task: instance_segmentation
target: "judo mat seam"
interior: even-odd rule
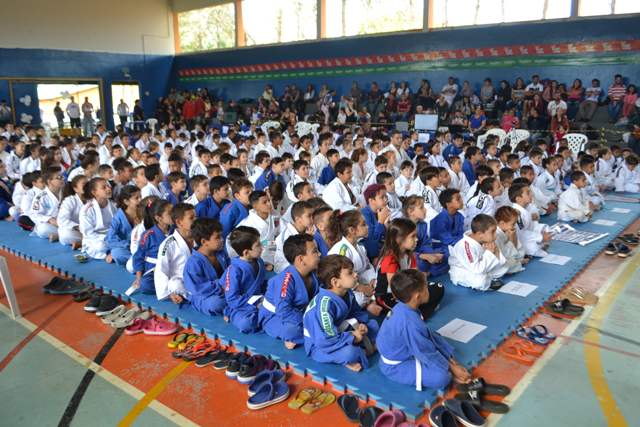
[[[365,400],[374,400],[378,406],[402,409],[411,419],[418,418],[443,392],[430,389],[418,393],[413,386],[400,384],[388,380],[378,368],[379,356],[372,357],[368,369],[357,374],[341,366],[319,363],[306,356],[304,349],[286,350],[283,343],[264,334],[243,334],[219,317],[206,316],[184,306],[181,308],[168,301],[158,301],[154,295],[134,294],[130,297],[123,294],[134,279],[123,267],[95,260],[82,264],[74,260],[71,248],[30,236],[13,223],[0,222],[0,245],[4,250],[59,273],[101,288],[126,301],[130,301],[176,322],[241,349],[269,356],[291,368],[299,375],[308,376],[320,384],[329,383],[338,391],[350,392]],[[504,278],[505,283],[515,280],[539,286],[528,297],[524,298],[498,292],[484,293],[453,285],[446,276],[441,277],[446,289],[445,296],[440,308],[428,322],[430,328],[435,331],[456,318],[486,325],[486,329],[466,344],[448,340],[454,346],[457,359],[468,368],[475,367],[518,327],[528,319],[551,297],[563,287],[614,239],[640,216],[640,204],[608,202],[604,209],[594,214],[593,219],[608,219],[617,221],[614,226],[602,226],[591,223],[573,225],[576,229],[597,232],[609,232],[608,236],[584,247],[575,244],[553,241],[549,250],[551,254],[571,256],[572,260],[563,266],[542,263],[538,260],[531,261],[525,271]],[[554,214],[542,219],[544,223],[552,224],[557,221]],[[630,209],[627,214],[611,212],[615,207]]]

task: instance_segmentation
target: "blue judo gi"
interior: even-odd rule
[[[329,165],[324,168],[321,172],[320,176],[318,179],[318,183],[325,186],[329,184],[336,176],[334,169]]]
[[[343,365],[356,363],[360,363],[363,368],[368,368],[368,360],[364,349],[354,342],[354,337],[350,330],[351,323],[346,320],[353,319],[359,323],[367,324],[368,330],[367,336],[374,343],[380,327],[374,319],[369,319],[368,313],[359,306],[353,293],[349,291],[343,298],[327,289],[321,288],[318,293],[309,304],[303,318],[304,330],[304,344],[306,354],[316,361],[324,363],[331,363]]]
[[[465,159],[462,166],[462,170],[465,175],[470,186],[471,186],[475,183],[476,179],[476,175],[473,166],[469,160]]]
[[[175,206],[179,203],[183,202],[184,198],[180,194],[179,197],[176,197],[174,193],[170,191],[168,191],[166,196],[166,200],[170,202],[173,206]]]
[[[368,227],[368,236],[361,241],[366,250],[367,255],[370,260],[379,256],[384,240],[386,232],[386,227],[378,222],[376,213],[368,206],[367,206],[360,210]]]
[[[327,244],[321,234],[319,230],[316,230],[313,236],[315,242],[322,257],[324,257],[328,255],[329,248]]]
[[[230,202],[226,199],[222,200],[221,204],[216,203],[216,201],[210,196],[201,201],[196,204],[195,208],[196,216],[199,218],[211,218],[220,221],[220,211]]]
[[[154,270],[157,263],[158,252],[160,245],[167,236],[162,231],[159,227],[154,226],[143,234],[140,240],[139,246],[132,259],[133,267],[134,272],[142,272],[143,274],[140,283],[140,290],[142,293],[155,295]]]
[[[311,289],[307,289],[303,278],[294,266],[290,265],[284,270],[269,280],[264,300],[259,310],[259,319],[261,327],[269,336],[298,344],[303,344],[303,333],[302,320],[305,309],[311,299],[318,292],[319,283],[315,274],[311,273]]]
[[[235,198],[232,202],[225,205],[220,212],[219,218],[223,228],[223,238],[226,238],[230,233],[242,220],[248,216],[248,211],[247,207],[237,200]]]
[[[423,221],[417,221],[417,245],[415,251],[416,252],[417,266],[420,271],[427,272],[432,276],[437,276],[446,273],[449,269],[447,252],[441,247],[437,249],[434,248],[431,238],[429,237],[428,230],[429,227],[427,223]],[[419,254],[436,254],[441,252],[444,256],[441,263],[432,264],[425,260],[420,259]]]
[[[224,313],[229,319],[231,323],[243,333],[252,333],[259,331],[258,312],[257,305],[264,293],[265,269],[264,262],[259,257],[254,264],[246,261],[238,257],[232,259],[229,266],[224,274],[224,287],[226,306]]]
[[[220,280],[225,270],[229,265],[230,261],[224,250],[218,251],[215,256],[222,269],[218,272],[209,259],[204,255],[198,251],[194,250],[191,257],[186,262],[183,273],[184,283],[185,288],[188,293],[188,299],[196,311],[209,315],[222,315],[226,305],[224,293]]]
[[[398,302],[393,308],[390,314],[384,321],[380,329],[377,340],[377,347],[381,357],[380,368],[383,374],[393,381],[404,384],[415,385],[417,390],[427,387],[433,389],[443,389],[451,382],[451,375],[449,369],[449,360],[453,354],[453,347],[437,333],[430,330],[418,311],[411,308],[402,302]]]
[[[433,248],[438,250],[442,249],[448,258],[449,255],[449,246],[455,245],[464,236],[464,216],[457,211],[452,217],[445,208],[430,221],[430,232]]]
[[[106,234],[105,241],[116,264],[121,265],[125,265],[131,256],[130,248],[131,240],[132,227],[125,213],[122,209],[118,209],[112,220],[110,227]]]
[[[443,150],[442,155],[446,161],[449,157],[454,156],[459,156],[462,152],[462,148],[460,147],[455,146],[455,144],[451,143]]]
[[[269,188],[271,184],[277,181],[281,182],[283,186],[286,186],[285,182],[283,177],[274,173],[271,168],[267,168],[260,176],[256,181],[254,187],[256,191],[263,191]]]

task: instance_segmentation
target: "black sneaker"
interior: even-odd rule
[[[632,250],[628,247],[626,245],[620,244],[618,246],[618,251],[617,256],[621,258],[626,258],[631,254]]]
[[[495,291],[501,288],[505,284],[499,279],[493,279],[491,283],[489,289],[490,290]]]
[[[56,289],[60,288],[63,284],[65,280],[58,276],[54,276],[44,287],[43,285],[43,292],[46,293],[50,293],[50,291]]]
[[[99,293],[95,293],[91,298],[88,303],[84,306],[84,310],[88,312],[96,312],[100,304],[101,299],[102,295]]]
[[[102,316],[109,313],[119,305],[119,302],[117,298],[111,295],[102,295],[100,299],[100,303],[95,312],[97,316]]]
[[[53,295],[62,295],[77,294],[86,290],[89,288],[89,285],[80,283],[73,281],[69,280],[65,280],[60,284],[55,287],[49,288],[47,292]]]
[[[237,353],[236,356],[231,359],[227,368],[225,374],[228,378],[236,378],[240,370],[242,365],[247,362],[251,357],[245,353]]]

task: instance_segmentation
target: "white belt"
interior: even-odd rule
[[[416,391],[422,391],[422,366],[418,359],[414,358],[415,363],[416,375]],[[380,353],[380,357],[383,363],[393,366],[403,363],[404,362],[392,360],[386,358]]]
[[[149,257],[145,257],[145,261],[152,264],[157,264],[158,261],[157,258]]]
[[[265,298],[262,302],[262,307],[274,314],[276,313],[276,307]]]
[[[311,338],[311,336],[309,332],[305,327],[303,330],[303,335],[306,337]]]
[[[259,303],[265,297],[262,295],[252,295],[247,301],[248,304],[251,305],[256,305],[256,303]]]

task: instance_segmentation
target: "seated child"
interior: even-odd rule
[[[413,176],[414,167],[412,161],[406,160],[401,163],[400,168],[400,175],[396,178],[394,183],[395,187],[395,192],[398,197],[406,197],[410,188]]]
[[[175,225],[175,231],[162,242],[159,247],[156,267],[154,273],[154,278],[157,300],[162,300],[168,297],[176,304],[181,304],[187,293],[184,286],[183,274],[185,265],[192,252],[193,242],[191,235],[191,227],[195,219],[195,210],[192,205],[184,203],[179,203],[173,207],[172,214],[172,219]]]
[[[265,267],[261,257],[262,250],[259,233],[251,227],[239,226],[232,231],[229,236],[230,244],[238,256],[231,259],[230,264],[225,272],[223,285],[226,304],[224,311],[225,319],[243,333],[253,333],[259,331],[258,305],[264,295]]]
[[[331,207],[325,205],[314,210],[313,215],[313,220],[315,227],[315,232],[313,236],[320,252],[323,257],[327,256],[330,249],[333,245],[340,237],[340,233],[338,219],[338,212],[333,210]]]
[[[371,184],[364,191],[364,198],[366,202],[366,206],[360,210],[368,229],[368,234],[362,237],[362,244],[366,250],[366,254],[369,259],[374,259],[378,257],[383,243],[386,230],[385,226],[390,216],[391,212],[387,205],[387,196],[385,186],[377,184]]]
[[[423,199],[419,196],[410,196],[405,199],[403,211],[405,216],[416,224],[417,228],[417,243],[415,251],[417,255],[417,269],[432,276],[438,276],[447,272],[449,268],[447,260],[447,255],[443,248],[438,249],[434,249],[429,234],[429,225],[425,222],[426,214],[426,210]]]
[[[513,207],[519,212],[519,218],[517,222],[517,235],[525,250],[525,254],[530,256],[543,257],[547,255],[545,249],[548,243],[551,239],[551,235],[547,231],[547,226],[533,220],[531,214],[527,209],[532,200],[532,197],[529,185],[522,183],[514,183],[509,189],[509,197]]]
[[[191,178],[189,182],[193,192],[189,197],[184,200],[185,203],[188,203],[196,207],[196,217],[202,217],[203,215],[199,214],[197,207],[199,203],[203,201],[208,197],[209,193],[209,181],[206,175],[196,175]]]
[[[418,172],[418,177],[413,181],[411,189],[409,192],[410,195],[418,195],[422,196],[424,201],[427,212],[427,220],[430,221],[444,209],[438,198],[437,189],[440,186],[439,171],[437,167],[429,166],[422,169]]]
[[[229,194],[229,180],[223,176],[216,176],[209,181],[208,187],[209,195],[195,205],[196,213],[197,217],[201,218],[202,217],[214,219],[220,222],[220,213],[222,210],[229,202],[227,198]]]
[[[542,160],[542,164],[544,171],[536,177],[532,185],[539,190],[546,200],[547,199],[554,204],[557,200],[561,192],[561,187],[556,177],[556,173],[558,169],[558,161],[552,157],[550,158],[546,158]]]
[[[313,235],[313,210],[311,206],[308,202],[301,201],[294,204],[291,210],[292,223],[285,223],[285,227],[276,238],[275,246],[276,248],[274,259],[274,270],[277,274],[286,269],[289,264],[283,252],[284,243],[290,236],[303,233]]]
[[[17,209],[13,204],[12,198],[13,190],[13,186],[11,180],[7,175],[6,164],[0,159],[0,219],[13,220],[18,211]],[[2,139],[0,139],[0,149],[2,149]]]
[[[255,184],[255,190],[264,190],[268,188],[273,182],[278,181],[285,185],[284,179],[281,175],[284,170],[285,166],[285,160],[281,157],[274,157],[271,162],[270,166],[266,169],[256,181]]]
[[[524,265],[528,264],[529,258],[525,257],[525,252],[523,247],[518,238],[516,230],[516,224],[519,217],[518,211],[509,206],[504,206],[497,209],[495,217],[497,223],[496,238],[496,244],[502,254],[505,258],[508,269],[506,274],[512,274],[524,270]]]
[[[623,163],[617,170],[615,176],[615,192],[640,192],[640,175],[636,169],[637,169],[639,161],[635,155],[630,155],[625,158]]]
[[[172,172],[168,174],[167,179],[169,186],[169,190],[166,199],[171,202],[173,206],[174,206],[183,201],[183,196],[186,192],[187,186],[186,176],[181,172]]]
[[[455,284],[482,291],[499,289],[503,284],[499,279],[507,272],[508,268],[506,260],[496,243],[496,233],[497,223],[493,217],[483,214],[479,214],[471,221],[471,231],[466,233],[462,239],[451,249],[449,260],[451,281]]]
[[[332,246],[328,253],[332,255],[339,255],[347,257],[353,264],[353,269],[357,276],[358,281],[358,285],[352,289],[356,300],[360,306],[368,308],[372,314],[377,315],[380,313],[381,309],[378,305],[372,302],[372,298],[376,279],[376,272],[367,255],[366,248],[359,242],[365,237],[369,235],[368,231],[368,227],[362,214],[357,211],[348,211],[339,216],[339,226],[342,239]]]
[[[558,206],[558,220],[570,222],[586,222],[590,220],[593,212],[590,208],[590,203],[584,189],[587,184],[587,179],[584,173],[580,171],[576,171],[571,174],[571,184],[560,196]]]
[[[283,340],[286,348],[291,349],[304,342],[302,322],[305,309],[310,301],[318,292],[319,284],[315,273],[320,259],[320,255],[312,236],[307,234],[296,234],[287,238],[284,244],[283,251],[289,266],[277,275],[269,280],[263,301],[259,309],[259,321],[262,329],[271,337]]]
[[[356,209],[357,201],[353,191],[350,186],[350,182],[352,177],[352,161],[348,159],[340,159],[335,166],[336,177],[327,185],[323,192],[322,196],[325,202],[335,210],[339,210],[344,213],[349,210]]]
[[[330,183],[336,178],[336,174],[335,167],[340,159],[340,153],[335,149],[329,149],[326,154],[329,164],[320,171],[315,171],[319,174],[317,181],[320,185],[326,186]]]
[[[58,223],[57,218],[59,210],[61,191],[64,185],[64,180],[61,173],[61,167],[53,166],[47,169],[44,173],[44,179],[46,183],[46,188],[34,196],[29,213],[29,216],[35,225],[33,234],[41,238],[47,238],[52,242],[58,240]]]
[[[598,158],[595,165],[595,180],[596,184],[605,190],[610,190],[614,188],[614,183],[615,175],[613,172],[613,166],[615,162],[611,150],[607,147],[598,149]]]
[[[495,199],[501,196],[503,191],[502,185],[497,177],[491,176],[483,180],[477,187],[476,193],[466,204],[464,226],[465,230],[469,230],[472,219],[479,214],[485,214],[491,216],[495,215],[496,207]]]
[[[163,179],[163,174],[158,163],[147,165],[144,169],[144,175],[146,179],[147,183],[141,190],[141,198],[147,197],[152,195],[161,198],[166,199],[167,194],[160,184]]]
[[[440,194],[439,200],[444,209],[430,221],[430,234],[434,249],[442,249],[443,253],[448,256],[449,251],[449,247],[454,245],[462,238],[464,231],[464,216],[459,212],[463,207],[463,202],[459,191],[454,189],[447,189]]]
[[[104,259],[107,263],[111,263],[113,259],[105,240],[108,231],[116,211],[115,204],[110,200],[112,193],[111,188],[107,181],[101,178],[93,178],[87,182],[84,188],[84,199],[88,202],[80,209],[79,220],[79,230],[82,235],[82,251],[92,258],[99,259]]]
[[[131,287],[139,289],[143,294],[156,294],[154,279],[154,271],[156,267],[159,247],[169,233],[172,225],[173,225],[172,212],[173,207],[170,202],[151,195],[155,198],[145,198],[146,203],[143,218],[143,225],[146,231],[142,234],[137,249],[133,252],[132,261],[132,269],[136,277]]]
[[[583,155],[579,161],[579,168],[586,175],[587,183],[585,190],[592,204],[592,210],[599,210],[604,204],[604,198],[600,191],[602,187],[598,185],[594,176],[595,164],[595,159],[589,155]]]
[[[223,227],[223,237],[226,238],[229,234],[239,223],[241,221],[248,216],[249,198],[253,188],[251,182],[243,178],[234,181],[231,187],[232,191],[233,200],[225,205],[220,211],[219,219]]]
[[[377,337],[377,347],[380,354],[380,369],[385,376],[398,383],[416,386],[416,390],[420,391],[425,387],[438,390],[447,388],[452,378],[461,384],[471,379],[469,372],[453,358],[453,347],[437,333],[429,329],[418,307],[428,304],[430,298],[429,289],[424,274],[415,270],[398,271],[391,281],[391,290],[398,300],[391,313],[383,322]]]
[[[323,286],[309,304],[303,316],[305,353],[314,360],[323,363],[333,363],[342,365],[356,372],[368,367],[367,351],[362,347],[364,341],[369,341],[365,347],[373,348],[369,343],[374,344],[379,327],[375,319],[370,319],[366,311],[362,310],[353,294],[353,290],[357,285],[356,275],[353,269],[353,265],[349,259],[340,255],[331,255],[321,260],[318,269],[318,274]]]
[[[546,196],[544,192],[543,193],[539,187],[533,185],[535,178],[534,168],[530,165],[521,166],[520,175],[520,179],[526,179],[532,195],[532,203],[530,208],[536,207],[534,210],[530,209],[531,212],[539,215],[546,215],[552,212],[556,209],[551,197]]]
[[[184,268],[184,286],[189,301],[195,310],[206,315],[222,315],[226,304],[221,281],[223,274],[229,263],[229,259],[224,250],[224,242],[222,238],[222,228],[218,221],[208,218],[197,218],[192,225],[191,233],[194,243],[197,247],[187,261]]]
[[[378,185],[382,185],[386,189],[387,201],[387,206],[390,211],[390,219],[394,219],[402,216],[402,202],[398,196],[395,192],[394,177],[388,172],[383,172],[377,175],[376,182]]]
[[[105,241],[116,264],[121,265],[126,265],[131,256],[130,247],[132,229],[139,221],[138,216],[138,208],[140,201],[140,190],[136,187],[132,185],[127,185],[122,188],[117,199],[118,210],[114,216],[106,236]]]
[[[450,177],[450,182],[448,188],[455,189],[460,191],[462,196],[466,199],[466,195],[469,190],[470,186],[467,180],[466,176],[462,170],[462,160],[457,156],[453,156],[446,159],[449,166],[448,170]]]
[[[249,200],[252,208],[249,212],[249,215],[237,225],[252,227],[260,233],[260,238],[263,249],[261,257],[270,271],[274,263],[275,251],[275,240],[277,232],[272,214],[271,202],[268,194],[263,191],[253,191],[250,196]],[[227,244],[227,252],[232,256],[236,255],[231,247]]]

